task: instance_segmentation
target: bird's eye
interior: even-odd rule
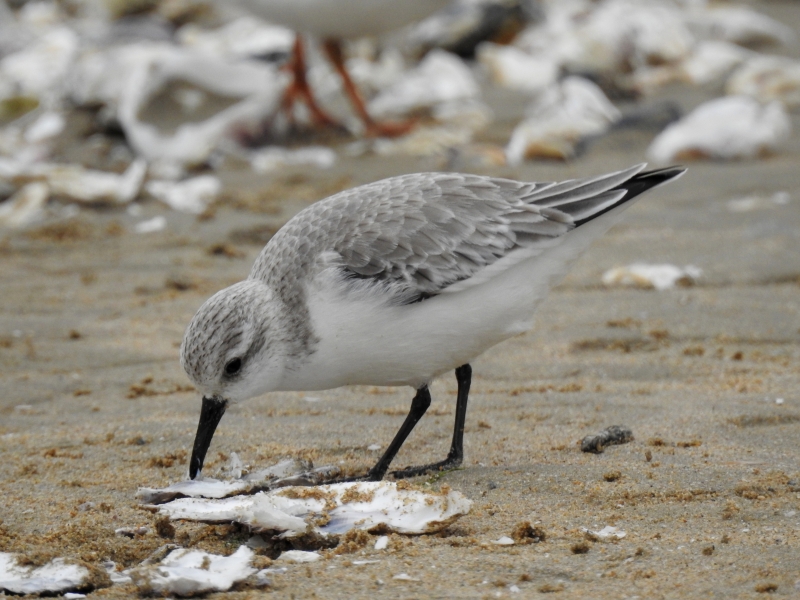
[[[229,376],[234,375],[240,371],[242,364],[241,358],[234,358],[227,363],[224,368],[225,374]]]

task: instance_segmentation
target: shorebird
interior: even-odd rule
[[[294,76],[284,100],[284,108],[288,111],[296,100],[301,100],[308,106],[313,120],[320,125],[336,125],[336,121],[319,107],[307,82],[305,54],[301,34],[310,34],[322,39],[322,48],[343,81],[345,91],[359,117],[365,124],[367,136],[396,136],[408,132],[412,123],[377,123],[368,113],[361,95],[345,68],[341,40],[384,34],[425,18],[448,4],[449,0],[239,0],[241,4],[254,14],[267,20],[294,29],[297,33],[294,44],[290,67]]]
[[[557,183],[534,183],[456,173],[423,173],[398,176],[343,191],[308,207],[287,222],[264,247],[247,278],[215,294],[201,306],[188,327],[181,348],[181,362],[187,374],[204,396],[190,463],[190,477],[194,479],[201,470],[212,436],[228,405],[272,391],[323,390],[347,385],[410,386],[416,390],[407,418],[387,449],[365,478],[378,481],[385,476],[394,457],[431,402],[429,382],[454,369],[458,385],[454,430],[449,454],[443,461],[393,472],[396,478],[459,466],[463,459],[463,435],[472,370],[469,362],[497,343],[531,328],[534,310],[589,244],[613,225],[640,194],[684,174],[682,166],[646,171],[643,163],[618,172]]]

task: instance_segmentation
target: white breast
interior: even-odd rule
[[[242,4],[256,15],[275,23],[280,24],[300,32],[313,34],[321,37],[340,38],[351,38],[375,35],[397,29],[427,17],[447,4],[449,0],[241,0]]]

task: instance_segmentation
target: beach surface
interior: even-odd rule
[[[412,482],[435,490],[446,484],[474,501],[471,513],[437,535],[391,536],[387,550],[373,550],[375,535],[312,564],[292,566],[265,590],[243,589],[213,597],[244,598],[270,593],[282,598],[483,598],[552,596],[558,598],[723,598],[798,597],[800,591],[800,139],[796,132],[783,152],[754,162],[691,162],[683,179],[645,195],[616,227],[594,244],[540,308],[535,328],[492,349],[476,360],[465,437],[466,459],[461,469]],[[231,554],[249,535],[236,527],[178,523],[173,540],[158,536],[152,515],[134,499],[137,488],[162,486],[185,477],[201,401],[179,365],[179,348],[185,327],[200,304],[214,292],[245,277],[269,235],[302,207],[342,189],[405,172],[466,168],[456,156],[451,164],[412,158],[349,157],[342,155],[331,170],[291,168],[267,177],[230,164],[221,172],[225,199],[199,218],[173,212],[151,200],[138,218],[111,207],[81,210],[79,216],[0,236],[0,550],[23,553],[36,563],[58,555],[96,565],[111,559],[122,568],[134,566],[166,542]],[[412,389],[358,387],[306,393],[274,393],[230,408],[215,435],[205,469],[212,477],[234,453],[255,469],[294,456],[354,473],[366,472],[389,442],[409,409]],[[597,174],[642,162],[654,130],[618,129],[594,143],[575,161],[527,163],[520,167],[483,167],[472,172],[525,180],[550,180]],[[448,375],[432,385],[433,404],[398,455],[394,467],[442,460],[450,447],[456,380]],[[637,262],[695,265],[704,271],[696,285],[662,291],[602,286],[605,270]],[[635,439],[599,454],[582,453],[579,440],[612,425],[630,427]],[[486,144],[503,144],[516,121],[514,96],[495,91],[493,101],[512,108],[481,135]],[[671,100],[688,109],[719,92],[674,86],[647,101]],[[546,540],[503,546],[491,543],[527,521],[546,532]],[[797,5],[766,2],[758,9],[800,26]],[[609,543],[588,541],[582,528],[597,530],[609,525],[625,532],[625,538]],[[136,234],[134,223],[161,214],[168,222],[163,232]],[[128,597],[136,592],[130,584],[93,591],[89,597]],[[149,529],[131,539],[113,533],[122,527]]]

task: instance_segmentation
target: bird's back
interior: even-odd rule
[[[592,178],[554,183],[530,183],[454,173],[426,173],[398,176],[342,192],[298,212],[268,243],[255,263],[249,278],[265,282],[281,301],[286,319],[292,320],[305,339],[318,340],[303,353],[305,368],[292,369],[285,389],[317,389],[349,384],[416,385],[469,360],[500,341],[530,327],[534,310],[587,246],[614,223],[631,198],[682,173],[680,168],[642,173],[643,164],[625,170]],[[350,343],[371,335],[382,341],[380,349]]]

